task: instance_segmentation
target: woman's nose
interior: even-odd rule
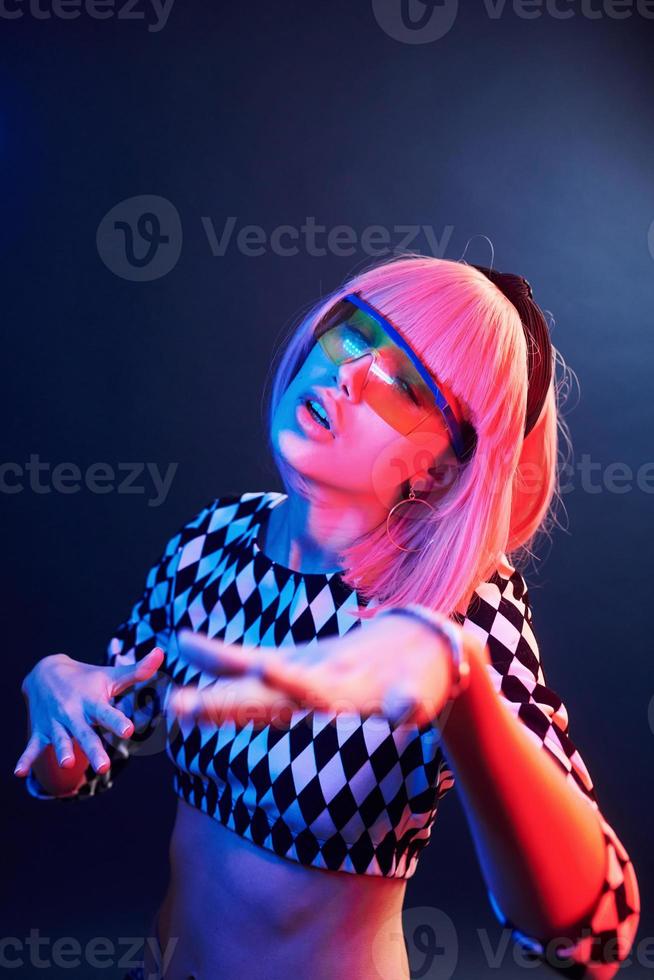
[[[343,363],[338,367],[338,387],[344,389],[349,399],[355,402],[360,401],[365,384],[368,376],[368,372],[374,359],[372,353],[367,353],[355,359]]]

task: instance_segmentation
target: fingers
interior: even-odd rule
[[[60,766],[64,768],[71,768],[75,763],[75,759],[73,743],[69,734],[61,723],[53,719],[52,724],[52,742],[57,760]]]
[[[264,655],[260,648],[249,647],[233,644],[229,644],[217,639],[212,639],[203,634],[197,633],[187,629],[182,629],[178,634],[177,638],[179,650],[183,658],[206,672],[219,676],[228,675],[238,675],[252,668]]]
[[[80,746],[83,750],[96,773],[105,773],[110,767],[111,763],[100,738],[86,722],[81,721],[73,724],[72,729],[73,734]]]
[[[269,658],[260,666],[260,673],[263,681],[297,701],[305,701],[316,705],[323,702],[328,695],[328,689],[329,685],[325,683],[325,671],[319,666],[303,666],[302,664]]]
[[[137,682],[149,679],[160,667],[164,659],[164,652],[160,647],[156,647],[137,663],[107,668],[111,673],[111,696],[114,697],[122,693]]]
[[[295,700],[316,708],[330,710],[337,702],[341,711],[358,710],[359,692],[376,680],[376,671],[367,658],[359,655],[361,651],[355,647],[351,638],[347,636],[336,639],[326,638],[313,643],[272,649],[265,652],[260,649],[254,650],[254,663],[249,672],[257,674],[263,682]],[[355,698],[348,706],[348,698]]]
[[[211,722],[217,724],[231,720],[242,726],[251,721],[256,728],[268,724],[275,718],[286,725],[291,714],[299,708],[298,704],[281,693],[263,684],[258,678],[244,677],[233,681],[219,683],[201,690],[194,687],[173,687],[169,700],[169,708],[180,718],[197,722]]]
[[[383,623],[383,630],[352,631],[352,635],[297,648],[244,648],[185,630],[178,637],[181,654],[195,664],[219,677],[215,686],[185,689],[174,694],[171,703],[173,712],[183,717],[219,722],[235,715],[234,701],[241,699],[241,718],[245,709],[244,694],[249,692],[240,682],[252,681],[269,688],[277,699],[287,698],[298,707],[338,714],[381,715],[393,724],[424,724],[431,721],[441,707],[449,688],[449,659],[434,656],[432,633],[425,630],[424,642],[415,644],[412,654],[403,667],[398,664],[397,651],[407,629],[414,631],[420,641],[422,630],[396,616],[397,623]],[[264,692],[259,690],[257,707],[261,712],[268,704]],[[229,691],[222,684],[233,673],[238,674]],[[228,693],[233,702],[229,708],[226,701]]]
[[[98,724],[120,737],[130,737],[134,732],[134,726],[132,721],[121,711],[112,705],[105,703],[97,703],[88,707],[86,711],[87,716],[91,722]]]
[[[38,732],[34,732],[31,736],[25,749],[18,761],[14,771],[15,775],[22,777],[27,776],[33,764],[48,743],[47,737]]]
[[[183,658],[206,672],[218,677],[236,676],[244,674],[266,675],[270,664],[283,662],[288,665],[317,666],[339,653],[344,653],[347,641],[341,638],[336,643],[329,637],[314,643],[305,643],[282,647],[263,647],[229,643],[184,628],[177,634],[178,648]]]
[[[403,677],[397,680],[397,675],[371,668],[365,663],[334,666],[324,662],[316,666],[304,665],[272,659],[266,662],[261,678],[265,683],[304,707],[341,714],[355,713],[363,716],[382,715],[393,725],[408,724],[422,724],[433,716],[434,704],[418,695],[422,685],[413,678]]]

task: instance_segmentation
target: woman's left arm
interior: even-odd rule
[[[512,931],[514,939],[549,966],[569,976],[601,980],[613,977],[630,951],[639,923],[639,892],[633,866],[620,840],[600,811],[587,767],[568,734],[569,718],[562,700],[546,685],[527,603],[523,621],[517,614],[521,604],[511,602],[489,584],[482,589],[464,624],[476,639],[468,645],[471,669],[468,687],[439,716],[444,752],[456,779],[494,911],[501,923]],[[490,664],[479,651],[479,639],[485,639]]]
[[[448,696],[456,673],[446,643],[425,626],[406,616],[375,617],[366,629],[352,629],[344,635],[290,648],[246,648],[184,630],[178,636],[179,651],[199,668],[220,679],[201,689],[178,687],[169,700],[173,713],[191,719],[219,722],[226,718],[265,724],[286,711],[280,697],[324,711],[387,715],[394,726],[404,716],[410,724],[438,726],[446,761],[455,774],[495,914],[524,948],[563,975],[580,980],[611,980],[630,951],[639,921],[639,894],[634,870],[626,851],[599,809],[587,768],[569,736],[567,711],[560,698],[546,687],[522,579],[493,580],[478,586],[460,631],[470,658],[469,686],[453,699]],[[443,623],[443,615],[420,606],[425,618]]]

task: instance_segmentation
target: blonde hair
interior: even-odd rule
[[[475,453],[457,469],[456,477],[426,520],[404,522],[412,527],[394,528],[393,535],[403,546],[422,550],[405,553],[394,546],[387,535],[385,522],[359,538],[340,554],[343,580],[367,600],[375,599],[375,607],[418,602],[449,615],[458,610],[464,611],[473,592],[507,558],[516,567],[531,557],[537,534],[548,535],[557,522],[556,507],[560,500],[560,444],[571,448],[569,432],[561,414],[561,388],[555,372],[538,422],[524,439],[527,394],[527,343],[518,312],[502,292],[482,273],[470,265],[411,253],[383,261],[348,279],[344,285],[314,306],[286,340],[274,376],[268,411],[268,444],[285,487],[303,493],[308,489],[303,479],[273,450],[272,423],[278,403],[311,347],[313,326],[332,304],[350,292],[358,292],[393,323],[428,368],[451,389],[464,407],[478,437]],[[555,362],[568,369],[558,351],[553,347]],[[398,500],[408,495],[408,480],[399,491]]]

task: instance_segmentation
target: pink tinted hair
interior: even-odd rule
[[[358,274],[313,307],[285,342],[274,376],[268,411],[268,444],[285,487],[304,494],[307,485],[272,448],[272,421],[280,399],[312,345],[312,327],[333,303],[349,292],[357,292],[388,317],[432,372],[454,391],[478,436],[473,458],[461,465],[446,494],[440,498],[427,519],[394,524],[393,536],[406,547],[423,549],[418,552],[402,552],[388,539],[385,521],[340,553],[344,581],[377,607],[418,602],[451,616],[457,609],[464,614],[474,589],[507,559],[515,568],[531,556],[537,533],[548,535],[557,521],[555,504],[560,503],[561,444],[571,449],[569,431],[561,415],[561,384],[557,383],[555,370],[541,415],[525,440],[524,435],[527,388],[527,346],[523,328],[515,307],[485,275],[467,264],[415,254],[385,260]],[[409,481],[398,488],[398,500],[408,495]],[[559,352],[553,347],[555,362],[566,366]]]

